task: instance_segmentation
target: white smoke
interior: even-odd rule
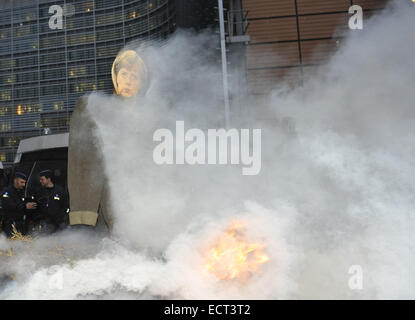
[[[214,55],[215,35],[179,33],[163,47],[138,48],[152,73],[149,92],[134,105],[98,94],[90,94],[88,107],[99,128],[97,134],[103,142],[105,173],[109,180],[115,223],[112,238],[103,238],[69,231],[51,238],[39,239],[28,248],[23,244],[13,244],[15,256],[11,258],[1,257],[3,274],[14,275],[15,281],[6,280],[0,289],[0,298],[183,298],[187,299],[292,298],[415,298],[415,278],[412,274],[415,220],[414,185],[414,102],[415,64],[412,59],[415,46],[410,33],[415,28],[414,9],[402,3],[390,6],[365,24],[364,32],[356,31],[343,41],[336,55],[300,88],[291,91],[281,88],[262,101],[246,99],[246,106],[232,106],[253,111],[245,114],[234,112],[231,125],[237,128],[262,128],[262,171],[257,177],[242,176],[239,166],[195,166],[183,165],[157,166],[151,158],[156,143],[151,139],[155,129],[173,128],[175,120],[184,120],[187,128],[223,128],[223,107],[220,70]],[[246,283],[222,281],[203,271],[204,253],[235,217],[248,221],[250,238],[266,243],[270,261]],[[72,249],[73,259],[65,260],[66,255],[42,259],[35,254],[54,244]],[[349,268],[357,264],[363,269],[363,289],[351,291]],[[11,246],[1,237],[0,251]]]

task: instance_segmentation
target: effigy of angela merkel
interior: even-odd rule
[[[79,99],[71,118],[70,126],[68,152],[68,186],[70,198],[70,225],[105,226],[110,229],[113,223],[108,194],[108,186],[104,172],[103,157],[99,139],[94,133],[96,126],[87,109],[88,97],[84,96]],[[144,93],[148,84],[148,71],[143,61],[134,50],[126,50],[119,53],[113,63],[111,72],[114,89],[114,96],[118,99],[134,103],[137,96]]]

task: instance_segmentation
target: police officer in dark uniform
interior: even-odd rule
[[[35,218],[37,227],[34,228],[41,232],[42,227],[46,233],[49,233],[66,228],[69,222],[69,201],[67,193],[64,189],[53,182],[53,174],[51,170],[45,170],[39,173],[40,179],[41,189],[30,197],[38,204],[37,214]]]
[[[16,230],[24,235],[27,233],[27,224],[28,218],[34,211],[38,205],[33,201],[27,201],[24,192],[27,178],[26,175],[20,172],[16,172],[13,180],[13,184],[5,189],[1,196],[3,212],[3,230],[9,238],[13,235],[13,225]]]

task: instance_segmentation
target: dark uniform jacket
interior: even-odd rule
[[[19,190],[14,188],[13,186],[8,186],[4,191],[1,196],[3,212],[3,228],[6,233],[10,236],[12,228],[11,225],[14,223],[17,230],[18,231],[24,234],[26,230],[25,229],[25,216],[30,214],[30,210],[26,210],[26,205],[27,201],[24,195],[24,189]]]
[[[9,186],[9,187],[5,189],[2,195],[2,204],[3,210],[4,220],[22,220],[23,218],[28,212],[26,208],[26,201],[24,193],[24,189],[19,190],[14,188],[13,186]]]
[[[63,188],[55,184],[52,188],[45,187],[40,189],[33,194],[30,201],[35,201],[38,205],[37,212],[37,216],[36,220],[44,220],[48,223],[55,225],[55,227],[66,225],[68,222],[69,201],[67,193]]]

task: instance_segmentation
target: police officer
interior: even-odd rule
[[[13,235],[13,225],[16,230],[24,235],[27,233],[27,223],[28,217],[33,213],[37,206],[36,202],[26,200],[24,193],[27,178],[26,175],[20,172],[16,172],[14,176],[13,183],[12,185],[6,188],[1,197],[3,210],[3,230],[9,238]]]
[[[46,232],[53,232],[66,227],[69,222],[69,201],[67,193],[64,189],[53,182],[53,174],[51,170],[45,170],[39,173],[40,179],[41,189],[31,197],[38,203],[38,216],[36,220],[40,221],[40,226],[46,227]]]

